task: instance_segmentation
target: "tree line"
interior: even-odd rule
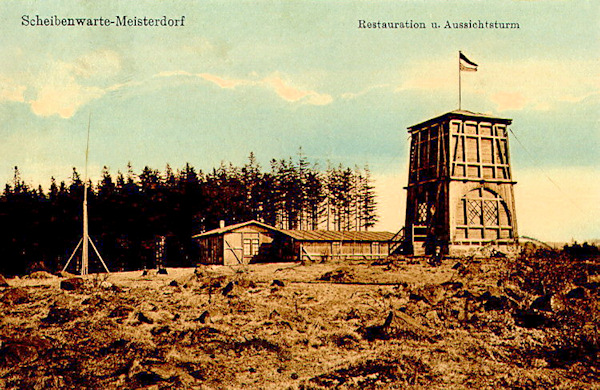
[[[269,170],[263,170],[251,153],[245,165],[222,164],[207,174],[188,164],[177,171],[167,165],[163,172],[146,166],[137,174],[130,163],[124,172],[118,171],[114,177],[105,165],[98,183],[88,182],[89,234],[111,270],[129,270],[154,267],[156,263],[157,243],[160,237],[166,237],[165,266],[193,266],[197,258],[197,248],[192,235],[219,227],[221,220],[228,225],[254,219],[281,229],[369,230],[377,221],[375,194],[369,168],[329,167],[322,171],[301,153],[294,159],[271,160]],[[6,184],[0,199],[0,273],[10,275],[22,274],[38,269],[57,271],[64,265],[82,236],[82,202],[85,184],[78,171],[74,167],[69,181],[57,182],[53,177],[48,190],[26,184],[16,166],[13,181]],[[90,254],[90,272],[100,271],[101,267],[94,254]],[[76,270],[72,264],[70,271]]]

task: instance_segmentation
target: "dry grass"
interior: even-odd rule
[[[0,290],[0,388],[182,388],[197,389],[242,388],[271,389],[372,388],[474,389],[489,388],[598,388],[598,289],[593,287],[599,276],[587,267],[583,296],[569,297],[573,281],[553,283],[547,271],[553,264],[543,263],[545,276],[538,275],[542,267],[533,260],[488,259],[455,267],[457,260],[446,260],[439,266],[431,266],[425,261],[394,259],[374,265],[369,263],[337,264],[262,264],[239,268],[208,266],[197,269],[168,269],[169,275],[142,275],[142,271],[87,278],[83,288],[73,291],[61,291],[59,277],[8,279],[9,287]],[[530,307],[537,297],[551,293],[550,312]],[[579,265],[564,269],[562,263],[557,271],[579,278]]]

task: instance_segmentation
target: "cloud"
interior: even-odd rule
[[[83,55],[72,62],[52,61],[49,65],[47,70],[38,74],[31,84],[36,97],[28,101],[34,114],[45,117],[55,115],[65,118],[70,118],[76,113],[78,109],[93,100],[102,97],[109,88],[105,89],[99,86],[85,85],[84,80],[96,77],[104,78],[120,71],[120,59],[116,53],[108,50],[100,50]]]
[[[255,85],[258,83],[250,80],[240,79],[227,79],[213,74],[205,73],[192,73],[185,71],[177,70],[179,71],[165,71],[157,73],[154,77],[174,77],[181,76],[195,78],[199,78],[212,83],[224,89],[233,89],[238,86],[243,85]]]
[[[527,98],[520,93],[500,92],[495,94],[491,95],[490,99],[496,104],[499,111],[512,110],[519,110],[525,107],[527,102]]]
[[[376,89],[390,88],[391,84],[377,84],[379,85],[375,85],[369,86],[360,91],[355,93],[351,92],[341,94],[341,98],[343,99],[350,100],[360,97]]]
[[[157,73],[154,77],[166,77],[185,76],[194,76],[194,74],[186,71],[182,71],[181,70],[177,71],[165,71]]]
[[[234,88],[239,85],[247,85],[251,83],[247,80],[237,80],[235,79],[229,80],[210,74],[206,73],[202,73],[197,75],[198,76],[217,85],[222,88]]]
[[[279,75],[275,74],[264,79],[263,83],[273,89],[277,95],[287,101],[292,102],[302,101],[308,104],[317,105],[325,105],[330,104],[333,100],[332,96],[327,94],[321,94],[312,90],[305,90],[291,86],[288,82],[284,81]]]
[[[139,80],[130,80],[109,84],[108,79],[119,74],[122,68],[120,55],[110,50],[97,50],[81,56],[70,62],[55,60],[50,61],[42,70],[29,76],[23,85],[0,75],[0,101],[28,102],[34,115],[45,117],[56,115],[65,119],[70,118],[83,106],[109,92],[113,93],[144,84],[148,84],[151,79]],[[309,89],[296,87],[290,82],[282,78],[277,72],[263,79],[254,73],[247,78],[229,78],[210,73],[193,73],[181,70],[157,72],[152,78],[186,77],[193,79],[200,79],[211,83],[223,89],[234,89],[240,86],[250,86],[274,91],[276,95],[288,102],[315,105],[327,105],[333,101],[333,96]],[[25,95],[26,91],[31,91],[31,97],[27,99]]]
[[[316,105],[320,105],[318,106],[331,104],[333,102],[333,98],[331,95],[327,94],[321,94],[316,93],[312,94],[309,94],[308,98],[306,101],[307,104]]]
[[[25,102],[24,95],[27,88],[26,86],[22,85],[11,79],[7,77],[0,77],[0,102],[4,101]]]
[[[212,83],[224,89],[234,89],[239,86],[249,86],[260,87],[272,90],[281,98],[292,103],[298,102],[313,105],[326,105],[333,102],[333,96],[317,92],[313,90],[304,89],[293,86],[291,83],[285,80],[277,73],[275,73],[261,80],[257,80],[257,74],[253,72],[254,79],[227,78],[208,73],[192,73],[185,71],[177,70],[179,71],[166,71],[155,74],[155,77],[192,77],[199,78]]]
[[[58,115],[64,119],[72,117],[79,108],[93,100],[100,97],[105,93],[102,89],[95,87],[84,87],[71,80],[64,83],[44,85],[38,92],[37,99],[30,101],[32,111],[39,116],[47,116]]]

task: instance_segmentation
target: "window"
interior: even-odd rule
[[[427,223],[427,204],[426,202],[422,202],[418,204],[417,209],[417,223],[423,225]]]
[[[372,254],[380,254],[380,243],[378,242],[372,242],[371,246]]]
[[[467,212],[466,210],[468,225],[482,225],[482,208],[481,201],[479,200],[466,199]]]
[[[483,224],[487,226],[496,226],[499,224],[498,219],[498,202],[494,200],[484,200],[482,204],[483,206]]]
[[[252,253],[253,255],[257,255],[259,252],[259,247],[260,247],[259,243],[259,239],[253,239],[252,242]]]
[[[260,245],[259,243],[259,239],[244,238],[244,247],[243,252],[244,250],[244,256],[254,256],[258,254]]]
[[[335,254],[340,254],[341,252],[341,242],[333,242],[332,245],[332,253]]]
[[[502,238],[512,238],[512,229],[509,212],[507,206],[502,197],[487,189],[483,188],[477,188],[467,193],[461,200],[458,205],[456,237],[461,239],[490,241]]]

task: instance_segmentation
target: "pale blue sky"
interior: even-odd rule
[[[138,172],[146,165],[162,170],[167,163],[177,168],[188,162],[205,171],[226,160],[241,165],[253,150],[264,167],[270,159],[294,156],[300,146],[312,160],[324,166],[329,162],[351,166],[368,164],[378,177],[383,228],[391,230],[401,227],[407,156],[407,127],[430,117],[457,108],[457,53],[459,49],[480,65],[477,73],[463,74],[463,108],[513,118],[513,130],[527,151],[513,138],[511,144],[513,171],[517,181],[517,203],[520,232],[550,240],[599,238],[599,107],[600,6],[594,1],[353,1],[144,2],[4,1],[0,4],[0,49],[5,57],[0,63],[0,182],[11,181],[13,166],[18,165],[26,181],[48,187],[50,176],[67,181],[73,165],[83,172],[86,122],[92,111],[90,177],[97,178],[104,164],[115,174],[130,161]],[[62,28],[21,26],[21,15],[48,17],[111,17],[118,15],[185,18],[185,28],[128,27]],[[471,20],[519,22],[520,30],[432,30],[429,22],[462,21]],[[370,21],[423,21],[429,27],[424,30],[358,30],[358,19]],[[554,196],[540,204],[534,193],[549,183],[547,175],[556,182],[543,195]]]

